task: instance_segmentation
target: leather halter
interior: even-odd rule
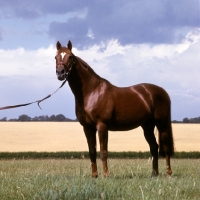
[[[65,79],[68,80],[68,78],[72,69],[75,65],[76,64],[74,59],[74,55],[72,53],[71,57],[72,59],[71,63],[70,60],[68,63],[60,62],[57,63],[56,68],[60,65],[63,65],[64,66],[65,74]],[[66,72],[66,67],[68,69]]]

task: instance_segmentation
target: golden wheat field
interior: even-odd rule
[[[86,139],[81,126],[78,122],[0,122],[0,152],[10,152],[33,151],[48,151],[46,152],[53,151],[53,152],[60,151],[88,151]],[[109,141],[108,145],[109,151],[149,151],[148,145],[144,138],[143,133],[141,128],[138,128],[130,131],[120,132],[109,132]],[[200,151],[200,124],[173,124],[173,129],[175,144],[176,151]],[[154,135],[157,135],[156,130]],[[99,151],[99,145],[97,145]]]

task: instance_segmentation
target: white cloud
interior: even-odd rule
[[[194,30],[188,34],[188,37],[180,44],[170,45],[156,45],[152,46],[148,44],[122,46],[117,40],[113,40],[93,46],[88,49],[80,50],[73,48],[74,54],[82,58],[91,65],[91,67],[101,75],[111,78],[111,82],[113,81],[120,85],[130,84],[134,82],[151,80],[157,82],[166,82],[179,84],[182,87],[188,87],[192,84],[193,85],[198,83],[198,76],[197,78],[199,63],[198,56],[200,52],[200,37],[199,30]],[[24,48],[20,48],[12,50],[0,50],[0,57],[1,63],[0,74],[5,76],[16,75],[21,75],[43,77],[53,77],[55,74],[55,62],[54,58],[56,50],[54,45],[51,45],[47,48],[41,48],[37,50],[25,50]],[[125,82],[120,82],[124,77],[126,77]],[[115,78],[112,80],[112,75]],[[117,76],[119,80],[116,80]]]
[[[86,50],[81,50],[73,49],[74,53],[82,58],[87,62],[101,75],[103,75],[110,79],[119,85],[129,85],[138,82],[148,81],[163,85],[169,85],[168,89],[180,87],[183,89],[190,89],[198,85],[199,81],[198,74],[200,73],[198,69],[200,63],[198,58],[200,51],[200,32],[198,28],[189,33],[184,41],[180,44],[156,45],[152,46],[148,44],[121,46],[117,40],[110,41],[107,43],[101,43],[100,45],[96,45]]]
[[[52,77],[53,66],[55,66],[54,60],[55,54],[55,49],[52,45],[47,48],[41,48],[37,50],[25,50],[24,48],[20,48],[12,50],[0,50],[0,57],[1,63],[0,74],[5,76],[18,75],[34,76],[43,77],[43,76]]]

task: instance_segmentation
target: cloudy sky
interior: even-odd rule
[[[73,45],[73,53],[84,60],[101,76],[118,86],[128,86],[144,82],[156,84],[166,89],[172,100],[172,120],[182,120],[185,116],[190,118],[200,116],[200,0],[178,0],[174,1],[164,0],[128,0],[124,1],[118,0],[113,1],[97,0],[72,0],[36,0],[32,1],[16,0],[0,1],[0,106],[12,105],[34,101],[42,98],[51,93],[62,83],[57,80],[55,72],[55,61],[54,57],[56,52],[55,45],[58,40],[65,46],[70,39]],[[26,107],[0,111],[0,117],[15,118],[22,114],[26,114],[32,117],[42,115],[63,114],[69,118],[75,119],[74,104],[74,98],[67,83],[59,92],[41,104],[42,110],[38,108],[36,104]]]

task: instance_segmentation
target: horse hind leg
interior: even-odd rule
[[[159,131],[159,145],[161,150],[159,152],[160,155],[164,157],[165,157],[166,161],[166,173],[169,175],[173,174],[172,173],[170,162],[170,156],[169,149],[168,140],[168,136],[167,131]]]
[[[161,156],[165,157],[166,161],[166,167],[167,165],[166,171],[167,175],[171,175],[172,173],[170,161],[170,155],[171,157],[174,153],[174,144],[173,140],[172,129],[170,120],[167,121],[169,122],[160,122],[156,125],[158,129],[159,133],[159,152],[160,156]]]
[[[152,176],[157,176],[159,174],[158,165],[158,145],[156,141],[156,139],[154,133],[154,129],[155,125],[154,122],[150,121],[147,122],[143,125],[142,126],[144,133],[145,138],[149,145],[151,154],[152,154],[152,166],[153,170],[152,172]]]

